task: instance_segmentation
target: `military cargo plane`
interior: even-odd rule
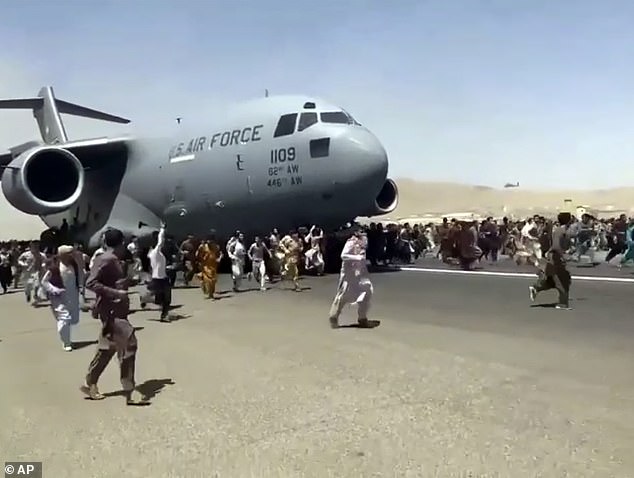
[[[302,225],[319,224],[326,230],[336,228],[358,216],[382,215],[394,210],[398,202],[398,191],[395,183],[387,178],[388,160],[384,148],[375,136],[343,109],[320,100],[299,96],[269,96],[235,106],[224,116],[193,129],[180,125],[177,139],[113,137],[69,141],[60,114],[67,114],[120,123],[130,123],[125,119],[58,99],[51,87],[43,87],[35,98],[0,100],[0,109],[32,109],[43,141],[32,141],[0,152],[1,188],[9,203],[22,212],[40,217],[48,227],[61,227],[66,223],[73,238],[94,248],[106,227],[117,227],[129,235],[146,236],[165,222],[170,233],[178,238],[188,234],[205,235],[214,230],[219,238],[227,237],[237,230],[250,234],[267,233],[275,226],[282,232]]]

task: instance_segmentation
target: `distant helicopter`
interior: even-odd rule
[[[516,188],[520,186],[520,183],[518,182],[514,183],[516,184],[510,183],[506,183],[504,186],[504,188]]]

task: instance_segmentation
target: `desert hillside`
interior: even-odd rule
[[[400,197],[399,206],[388,218],[395,219],[427,215],[429,216],[456,215],[460,213],[472,213],[479,216],[489,215],[498,216],[508,215],[518,217],[539,213],[546,215],[554,215],[558,209],[564,209],[579,206],[589,206],[592,210],[605,216],[609,216],[623,212],[630,214],[634,209],[634,187],[583,191],[527,190],[520,188],[499,189],[482,186],[476,186],[453,183],[441,183],[423,182],[407,179],[397,179]],[[20,213],[7,203],[0,193],[0,241],[12,238],[37,238],[44,227],[39,218]],[[565,199],[571,199],[570,206],[564,203]]]
[[[548,214],[555,214],[557,210],[575,208],[579,206],[585,206],[604,216],[622,212],[629,213],[634,210],[634,187],[597,190],[526,190],[520,187],[503,189],[454,183],[438,183],[424,182],[406,179],[396,179],[400,194],[399,206],[389,217],[393,219],[429,214],[438,215],[461,213],[473,213],[477,215],[491,215],[496,216],[509,215],[519,217],[535,213]],[[564,203],[566,199],[572,200],[569,204]]]

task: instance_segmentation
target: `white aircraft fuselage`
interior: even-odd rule
[[[3,156],[5,169],[2,178],[2,189],[9,202],[26,213],[39,215],[49,227],[59,227],[65,218],[78,239],[95,245],[106,227],[117,227],[128,235],[145,236],[164,221],[170,233],[179,238],[188,234],[205,235],[213,232],[219,237],[227,237],[239,230],[249,235],[266,234],[277,227],[282,233],[302,225],[318,224],[325,229],[335,228],[358,217],[385,214],[394,210],[399,199],[395,184],[387,178],[388,162],[386,152],[377,138],[342,109],[319,100],[298,96],[262,98],[236,106],[226,115],[201,127],[189,128],[181,125],[177,137],[170,139],[133,138],[107,138],[69,142],[61,125],[55,139],[50,132],[50,125],[40,126],[45,142],[24,145]],[[46,108],[47,88],[40,91]],[[96,117],[97,112],[90,110],[82,115]],[[59,117],[59,113],[47,111],[50,117]],[[53,103],[57,102],[48,88]]]

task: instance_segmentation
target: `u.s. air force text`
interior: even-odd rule
[[[169,159],[183,155],[195,153],[206,149],[210,150],[217,147],[222,147],[233,146],[261,140],[261,129],[264,125],[260,124],[259,125],[249,126],[239,129],[229,130],[215,133],[209,137],[205,136],[197,137],[191,139],[187,142],[181,142],[171,148],[169,152]]]

